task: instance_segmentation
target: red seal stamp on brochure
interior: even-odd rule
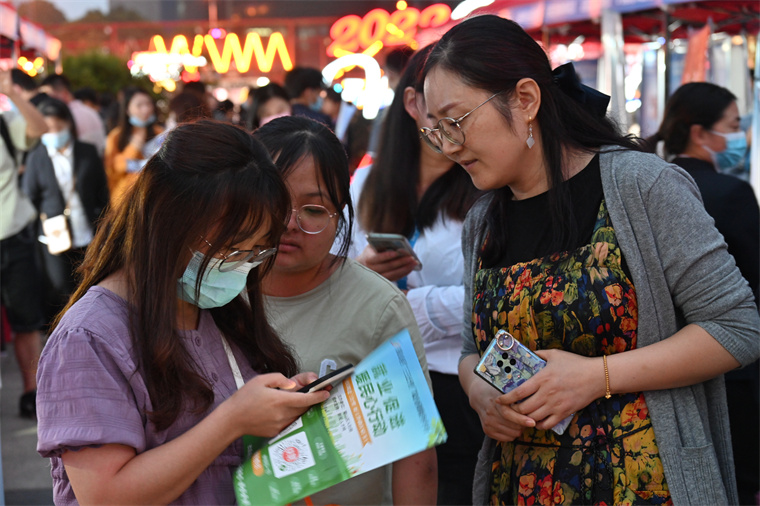
[[[282,458],[287,462],[296,462],[299,457],[299,453],[298,448],[290,446],[292,447],[285,448],[282,453]]]

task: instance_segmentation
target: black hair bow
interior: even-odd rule
[[[576,72],[572,63],[567,63],[558,67],[552,71],[554,81],[564,93],[580,104],[586,105],[593,114],[598,117],[604,117],[611,97],[592,88],[582,84]]]

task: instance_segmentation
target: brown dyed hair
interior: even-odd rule
[[[206,237],[213,245],[205,255],[201,273],[215,254],[253,235],[268,226],[267,245],[277,245],[290,211],[289,193],[265,148],[245,130],[230,124],[208,120],[179,125],[171,131],[159,152],[151,158],[120,206],[110,210],[87,250],[84,262],[79,269],[82,281],[58,319],[93,286],[122,268],[127,275],[131,337],[154,409],[148,415],[159,431],[168,428],[184,409],[203,414],[211,405],[215,396],[206,379],[198,373],[176,327],[177,284],[200,237]],[[240,295],[224,306],[210,310],[216,324],[224,336],[242,350],[254,370],[261,372],[280,372],[288,376],[297,373],[295,358],[266,321],[259,281],[273,264],[271,259],[248,275],[246,291],[249,303]]]

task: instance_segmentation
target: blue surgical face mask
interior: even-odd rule
[[[201,265],[205,258],[202,253],[195,251],[182,277],[178,281],[178,294],[180,298],[197,306],[202,309],[220,307],[226,305],[242,292],[245,287],[249,272],[262,262],[246,262],[233,270],[224,272],[218,270],[222,263],[222,259],[212,258],[206,268],[200,287],[200,292],[196,300],[195,291]]]
[[[137,127],[146,127],[156,121],[156,117],[154,113],[146,120],[142,120],[133,116],[129,116],[129,122],[132,126]]]
[[[713,163],[718,170],[727,170],[735,167],[743,161],[746,155],[747,147],[746,134],[742,131],[731,133],[725,133],[710,131],[714,134],[724,138],[726,142],[726,147],[723,151],[715,152],[705,146],[704,148],[711,156]]]
[[[51,149],[59,150],[66,146],[69,142],[71,138],[71,134],[69,130],[62,130],[58,132],[53,132],[42,134],[40,140],[42,144]]]
[[[314,103],[310,105],[310,107],[313,111],[320,112],[323,104],[323,97],[320,95]]]

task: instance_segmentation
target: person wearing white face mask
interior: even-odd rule
[[[259,282],[273,262],[272,246],[278,243],[291,207],[287,189],[263,146],[242,129],[229,124],[202,120],[177,126],[169,134],[159,153],[150,159],[121,204],[109,212],[95,236],[81,268],[82,280],[57,322],[43,353],[38,371],[38,453],[51,460],[55,504],[235,504],[233,473],[243,460],[242,435],[273,437],[311,406],[327,399],[329,392],[301,393],[294,391],[317,378],[312,372],[295,375],[297,362],[266,320]]]
[[[136,87],[128,87],[124,91],[121,107],[119,125],[111,131],[107,137],[104,160],[109,189],[111,193],[111,204],[116,205],[127,190],[134,182],[148,159],[154,153],[146,152],[146,147],[150,146],[150,141],[165,130],[156,121],[156,107],[153,98],[143,89]]]
[[[42,246],[45,269],[52,290],[48,290],[45,307],[48,321],[62,308],[75,286],[74,269],[83,260],[85,249],[92,239],[96,224],[108,203],[108,190],[102,162],[94,145],[78,141],[74,120],[67,105],[61,101],[50,97],[41,102],[38,107],[48,125],[48,132],[42,135],[41,144],[29,153],[23,183],[24,191],[31,199],[41,217],[40,226],[43,219],[62,215],[66,216],[71,237],[71,249],[54,255],[46,246]],[[39,237],[45,238],[39,225]]]
[[[683,84],[668,100],[656,139],[664,141],[666,155],[676,155],[671,161],[685,169],[694,179],[700,191],[706,211],[715,221],[715,226],[722,235],[741,273],[749,283],[757,305],[760,295],[760,212],[755,194],[750,184],[734,176],[720,173],[743,162],[747,150],[746,135],[740,128],[740,118],[735,96],[725,88],[705,82]],[[740,504],[752,504],[760,487],[760,444],[757,428],[760,423],[760,403],[758,361],[742,369],[728,372],[725,376],[731,434]]]

